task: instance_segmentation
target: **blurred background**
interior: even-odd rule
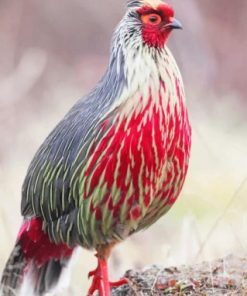
[[[134,236],[116,248],[111,259],[111,267],[113,278],[117,278],[130,268],[142,268],[146,265],[154,264],[165,265],[191,263],[223,256],[232,253],[238,254],[246,252],[247,246],[247,81],[246,75],[247,63],[246,55],[247,51],[247,0],[230,1],[192,0],[183,1],[169,0],[170,4],[174,5],[177,18],[184,24],[184,30],[174,32],[169,42],[169,46],[172,50],[182,71],[186,87],[189,110],[193,128],[193,146],[189,173],[182,195],[171,211],[149,230]],[[0,7],[0,205],[0,274],[12,247],[21,221],[19,210],[21,194],[21,186],[28,166],[35,152],[46,136],[77,99],[85,94],[97,83],[107,66],[110,40],[113,29],[123,15],[126,4],[124,0],[87,1],[79,0],[57,0],[49,1],[27,0],[0,0]],[[77,256],[74,265],[69,295],[78,295],[86,290],[88,283],[86,276],[87,272],[95,267],[96,261],[92,253],[82,250]]]

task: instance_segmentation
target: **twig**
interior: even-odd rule
[[[223,212],[216,220],[214,224],[208,233],[205,240],[204,241],[201,245],[199,250],[196,256],[195,257],[196,261],[200,257],[204,249],[206,244],[209,240],[212,235],[217,227],[219,223],[223,218],[229,209],[232,205],[235,200],[238,196],[244,186],[247,181],[247,177],[246,176],[234,193],[232,197],[226,206]]]

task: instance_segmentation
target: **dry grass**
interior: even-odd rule
[[[149,267],[142,271],[137,272],[132,270],[126,272],[125,277],[129,279],[129,284],[115,290],[111,295],[122,296],[150,296],[173,295],[178,296],[195,295],[199,296],[222,295],[234,296],[235,295],[246,295],[247,287],[247,276],[246,272],[247,262],[246,258],[242,258],[234,256],[229,256],[221,260],[216,260],[212,262],[205,262],[192,266],[184,266],[165,268],[154,266]]]

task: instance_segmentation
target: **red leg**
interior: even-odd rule
[[[90,288],[88,292],[88,296],[92,296],[97,290],[99,292],[99,296],[110,296],[111,294],[110,290],[114,287],[118,287],[120,286],[128,283],[127,279],[122,279],[116,282],[109,282],[108,275],[108,273],[107,260],[105,259],[98,258],[98,264],[97,268],[93,271],[89,273],[89,277],[93,277],[92,283]]]

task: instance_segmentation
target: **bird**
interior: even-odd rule
[[[181,29],[182,25],[174,16],[174,8],[162,0],[127,0],[125,14],[114,32],[111,45],[109,62],[104,75],[98,83],[88,94],[77,101],[51,132],[37,151],[29,166],[22,188],[21,212],[23,219],[14,247],[6,264],[1,280],[2,296],[10,296],[18,294],[27,276],[35,295],[43,295],[55,287],[65,267],[78,247],[96,251],[97,268],[89,273],[93,281],[86,295],[94,295],[96,291],[101,296],[111,296],[111,289],[127,283],[127,279],[123,278],[114,283],[109,281],[107,263],[113,247],[135,233],[149,227],[164,215],[176,201],[182,189],[189,165],[192,132],[186,104],[184,84],[177,64],[166,43],[174,29]]]

